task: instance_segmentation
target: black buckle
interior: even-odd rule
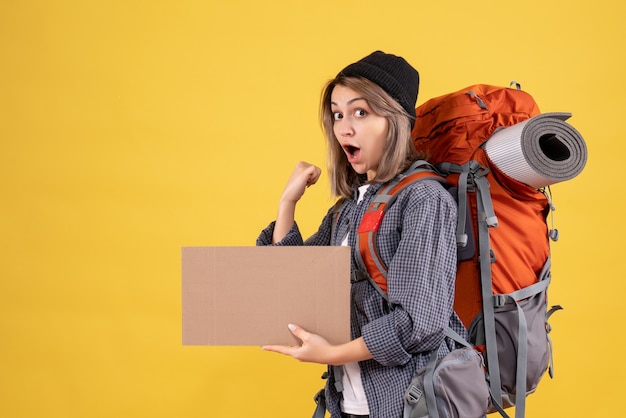
[[[360,270],[355,271],[351,272],[350,281],[352,283],[360,282],[361,281],[368,280],[369,274]]]

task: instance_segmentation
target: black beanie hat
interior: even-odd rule
[[[416,115],[415,108],[419,87],[419,73],[406,60],[401,57],[379,51],[376,51],[354,63],[349,65],[340,72],[337,76],[344,76],[348,77],[357,76],[365,78],[381,87],[403,107],[411,117],[411,124],[414,124]]]

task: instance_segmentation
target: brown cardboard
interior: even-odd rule
[[[298,324],[307,330],[318,334],[335,344],[349,341],[349,323],[350,247],[291,246],[287,247],[251,247],[182,247],[182,333],[183,345],[248,345],[259,346],[268,344],[295,345],[297,341],[287,328],[288,323]]]

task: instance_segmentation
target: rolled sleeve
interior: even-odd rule
[[[416,185],[415,190],[396,203],[385,216],[387,223],[387,236],[382,225],[377,240],[380,253],[388,267],[388,291],[389,313],[370,322],[362,327],[363,338],[374,359],[382,365],[393,366],[406,364],[417,352],[428,352],[437,348],[443,340],[452,312],[456,259],[456,242],[454,234],[457,216],[455,203],[447,192],[440,187],[428,187],[424,185]]]
[[[275,221],[273,221],[263,230],[261,232],[256,241],[256,246],[300,246],[304,244],[303,239],[298,227],[297,223],[294,222],[294,224],[289,231],[285,237],[280,241],[276,243],[272,243],[273,239],[273,234],[275,225]]]
[[[331,237],[333,216],[336,213],[334,205],[328,211],[326,215],[323,219],[317,231],[305,241],[303,238],[297,223],[295,222],[284,238],[280,241],[272,244],[275,225],[275,221],[273,221],[264,229],[261,232],[257,238],[256,243],[257,246],[300,246],[304,245],[311,246],[319,246],[330,245],[331,241]]]
[[[362,333],[364,341],[374,360],[385,366],[398,366],[406,364],[413,356],[403,347],[402,340],[398,337],[402,332],[388,332],[389,329],[393,329],[397,323],[393,315],[387,315],[365,325],[362,329]]]

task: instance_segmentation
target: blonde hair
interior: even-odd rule
[[[424,156],[417,153],[411,136],[412,122],[410,117],[400,104],[395,100],[378,85],[362,77],[349,77],[340,76],[327,82],[323,89],[320,106],[320,121],[327,143],[327,162],[331,188],[331,192],[335,197],[352,198],[355,188],[368,182],[365,174],[360,175],[353,170],[333,131],[334,120],[331,108],[331,95],[335,86],[340,85],[354,90],[362,95],[369,105],[374,113],[387,119],[388,123],[388,129],[385,147],[374,178],[369,181],[370,184],[387,182],[408,168],[412,162]]]

